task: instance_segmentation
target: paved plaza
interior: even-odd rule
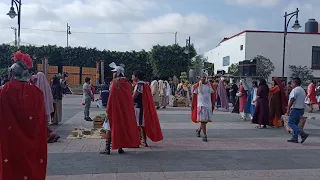
[[[293,144],[285,142],[291,136],[282,129],[255,129],[252,123],[239,121],[239,115],[221,111],[214,111],[213,123],[208,124],[208,142],[202,142],[201,138],[197,138],[195,131],[198,125],[191,122],[189,108],[174,108],[162,109],[158,111],[164,138],[163,142],[155,143],[149,142],[150,148],[125,149],[126,153],[120,156],[115,150],[110,156],[98,154],[104,147],[105,141],[101,139],[84,139],[70,140],[66,138],[74,127],[85,127],[92,128],[92,122],[84,122],[83,117],[83,110],[81,104],[81,96],[74,96],[70,95],[63,99],[63,124],[52,128],[62,136],[61,141],[53,144],[49,144],[49,156],[47,174],[47,180],[179,180],[262,180],[320,180],[320,114],[305,114],[316,119],[308,119],[305,128],[310,136],[304,144]],[[98,109],[92,104],[91,117],[105,112],[105,109]]]

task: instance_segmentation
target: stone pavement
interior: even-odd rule
[[[213,123],[208,124],[208,138],[209,142],[205,143],[195,136],[195,130],[199,125],[191,122],[189,108],[170,108],[158,111],[164,136],[164,141],[157,143],[149,142],[150,148],[127,149],[125,154],[119,155],[114,150],[110,156],[101,155],[97,153],[104,148],[104,140],[96,139],[67,140],[66,138],[73,128],[79,126],[92,127],[92,123],[84,122],[81,104],[81,96],[69,96],[63,100],[63,114],[64,120],[62,125],[53,128],[63,137],[61,141],[53,144],[49,144],[49,158],[47,174],[47,180],[120,180],[124,179],[131,180],[175,180],[182,179],[209,180],[265,180],[269,179],[282,180],[316,180],[320,179],[320,161],[316,160],[320,157],[320,115],[314,113],[315,119],[307,121],[305,129],[311,135],[304,144],[290,144],[285,141],[291,136],[282,129],[257,129],[249,122],[243,122],[239,120],[239,115],[218,111],[214,111]],[[92,117],[97,114],[104,113],[105,109],[92,108]]]

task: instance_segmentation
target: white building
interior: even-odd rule
[[[218,69],[228,71],[228,67],[232,64],[240,61],[253,59],[255,56],[260,55],[270,59],[273,63],[275,67],[274,71],[271,75],[271,77],[282,77],[282,68],[283,42],[284,34],[283,32],[265,31],[256,31],[246,30],[235,35],[229,38],[226,38],[221,41],[218,46],[207,52],[203,56],[208,58],[208,62],[214,63],[216,74]],[[291,72],[288,65],[298,65],[307,66],[313,69],[313,76],[319,78],[320,76],[320,34],[297,32],[287,32],[286,53],[284,73],[285,77],[291,77]]]

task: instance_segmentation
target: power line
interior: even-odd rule
[[[114,35],[121,34],[119,35],[124,34],[147,34],[145,35],[149,34],[151,35],[162,34],[175,34],[175,32],[86,32],[76,31],[72,31],[72,34],[107,34]],[[41,29],[25,28],[20,28],[22,29],[34,31],[38,31],[53,32],[64,33],[67,31],[63,30],[57,30]],[[0,28],[1,29],[8,29],[6,28]]]

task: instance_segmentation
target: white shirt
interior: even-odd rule
[[[197,106],[200,107],[202,106],[210,108],[212,107],[211,97],[211,93],[213,93],[213,89],[212,88],[209,84],[209,83],[205,84],[202,84],[202,90],[200,93],[199,87],[196,89],[195,89],[194,93],[197,94],[198,98],[197,102]]]
[[[289,100],[288,104],[289,104],[291,99],[294,98],[295,100],[291,108],[302,109],[306,108],[305,107],[305,104],[306,94],[304,89],[300,86],[293,88],[289,96]]]

